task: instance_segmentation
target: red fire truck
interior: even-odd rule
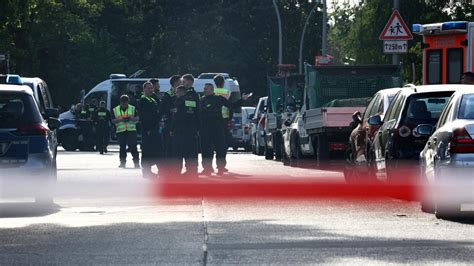
[[[423,84],[445,84],[460,83],[463,72],[474,72],[473,55],[474,57],[474,22],[457,21],[448,22],[429,24],[413,24],[413,33],[419,34],[423,36],[423,41],[422,45],[423,51]]]

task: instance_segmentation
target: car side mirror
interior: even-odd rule
[[[45,119],[54,118],[58,118],[59,116],[59,110],[56,108],[46,108],[45,111],[45,115],[44,113]]]
[[[360,124],[362,122],[361,119],[361,113],[359,111],[355,112],[352,116],[353,122],[356,124]]]
[[[368,120],[367,123],[372,126],[379,126],[383,123],[381,119],[380,115],[373,115],[375,116],[371,116]]]
[[[57,118],[50,117],[47,121],[49,129],[52,130],[54,130],[59,129],[59,128],[61,124],[60,120],[57,119]]]
[[[415,132],[418,136],[427,137],[431,136],[434,130],[434,126],[433,126],[429,124],[420,124],[415,128]]]

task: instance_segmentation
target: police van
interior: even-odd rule
[[[107,80],[101,82],[92,88],[84,97],[84,104],[97,106],[101,101],[105,101],[107,109],[111,112],[113,108],[119,104],[121,95],[128,95],[130,99],[130,104],[137,105],[142,93],[142,84],[152,78],[128,78],[123,74],[111,74]],[[59,134],[59,138],[62,145],[66,150],[72,151],[78,149],[83,140],[75,122],[76,111],[73,105],[70,110],[61,114],[60,119],[62,123]],[[230,99],[233,103],[241,98],[239,83],[235,80],[227,78],[225,82],[225,88],[231,92]],[[194,86],[195,90],[202,96],[205,83],[214,83],[213,79],[195,79]],[[159,78],[160,89],[159,98],[171,88],[169,78]],[[241,119],[240,111],[235,114],[235,120]],[[115,139],[115,135],[112,131],[112,139]],[[235,132],[238,137],[238,130]]]

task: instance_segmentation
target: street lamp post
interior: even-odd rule
[[[310,19],[314,12],[318,4],[315,4],[313,8],[311,10],[308,16],[304,25],[300,40],[299,51],[299,74],[302,74],[302,70],[303,66],[302,57],[304,42],[305,35],[306,29]]]
[[[277,0],[273,0],[273,4],[275,9],[276,14],[278,23],[279,35],[279,51],[278,60],[278,64],[281,65],[283,61],[282,48],[282,30],[281,19],[278,7],[276,1]]]
[[[322,56],[326,56],[327,54],[327,2],[326,0],[322,0],[323,6],[323,10],[322,27]]]

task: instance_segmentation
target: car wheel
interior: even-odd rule
[[[63,148],[67,151],[74,151],[78,149],[79,143],[77,139],[77,134],[73,130],[69,130],[65,132],[64,131],[61,143]]]
[[[274,156],[273,149],[270,149],[267,144],[265,140],[265,145],[264,149],[265,159],[268,160],[272,160]]]
[[[264,151],[259,142],[257,138],[256,143],[256,147],[257,155],[261,156],[264,155]]]
[[[450,204],[444,204],[437,202],[435,205],[434,213],[435,211],[435,217],[439,219],[447,219],[455,217],[459,214],[460,210],[460,205]]]
[[[274,147],[275,159],[277,160],[281,160],[282,158],[282,142],[281,137],[280,135],[276,135],[275,144],[274,142]]]

